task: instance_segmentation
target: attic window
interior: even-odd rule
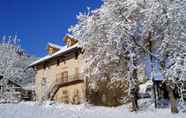
[[[69,47],[77,43],[78,41],[75,39],[68,36],[65,36],[64,39],[65,44],[66,42],[67,47]]]
[[[71,39],[67,39],[67,45],[68,47],[72,46],[72,40]]]

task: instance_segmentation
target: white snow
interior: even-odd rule
[[[35,90],[35,86],[34,83],[28,83],[28,84],[21,86],[26,90]]]
[[[1,104],[0,107],[0,118],[185,118],[186,113],[182,112],[175,114],[170,113],[170,109],[166,108],[156,109],[155,110],[153,104],[148,104],[151,102],[146,102],[142,104],[143,106],[140,111],[136,112],[129,112],[127,106],[128,105],[124,105],[119,107],[103,107],[87,105],[86,104],[78,105],[57,104],[57,103],[48,102],[42,105],[37,104],[39,103],[31,102],[21,102],[23,103],[15,104]]]
[[[147,89],[153,86],[153,84],[151,80],[147,81],[146,83],[139,85],[139,93],[146,93]]]
[[[56,48],[61,49],[67,48],[67,46],[62,46],[49,42],[48,45]]]

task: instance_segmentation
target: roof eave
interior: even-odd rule
[[[59,52],[60,50],[53,54],[55,55],[53,56],[52,56],[45,60],[41,61],[37,63],[34,63],[34,62],[27,67],[28,68],[26,69],[31,68],[45,62],[51,59],[61,56],[63,54],[68,53],[68,52],[73,50],[76,49],[81,49],[81,47],[77,46],[75,47],[74,47],[66,51],[60,53],[56,55],[55,54]]]

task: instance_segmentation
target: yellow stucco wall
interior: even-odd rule
[[[59,102],[70,103],[77,104],[82,103],[82,102],[84,99],[84,84],[82,83],[77,83],[72,85],[61,87],[63,88],[60,88],[54,98],[54,100]]]
[[[41,100],[44,95],[46,95],[46,94],[51,87],[58,78],[57,76],[61,74],[62,72],[67,71],[68,71],[68,76],[74,75],[80,72],[81,67],[81,60],[80,62],[82,56],[80,53],[77,59],[74,52],[72,52],[70,53],[64,57],[64,56],[57,57],[53,59],[47,61],[47,62],[37,65],[36,68],[37,69],[36,74],[35,83],[36,87],[36,98],[37,100]],[[59,89],[54,98],[55,101],[64,102],[62,99],[64,89],[69,95],[69,101],[73,101],[73,97],[75,92],[74,91],[78,90],[80,97],[83,98],[84,96],[84,82],[80,82],[82,83],[75,83],[71,85],[65,86]],[[47,78],[45,80],[45,82],[43,78]],[[56,63],[61,62],[58,64]],[[79,72],[77,72],[78,70]],[[44,68],[45,67],[47,68]],[[42,84],[43,83],[45,84]]]

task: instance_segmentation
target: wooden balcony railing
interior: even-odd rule
[[[72,75],[68,75],[68,78],[59,77],[59,76],[55,79],[49,87],[47,91],[47,93],[46,97],[50,100],[52,100],[55,95],[61,86],[70,84],[78,82],[82,82],[83,81],[82,78],[81,74],[76,74]]]
[[[69,82],[71,82],[75,80],[82,80],[81,74],[75,74],[73,75],[68,75],[68,78],[64,78],[60,76],[56,77],[55,81],[54,82],[54,83],[59,84]]]

